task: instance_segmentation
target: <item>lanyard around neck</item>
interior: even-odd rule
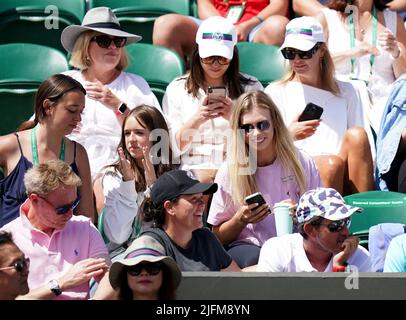
[[[36,127],[34,127],[31,132],[31,138],[32,158],[32,162],[34,165],[38,165],[39,163],[38,151],[37,144],[36,131]],[[61,143],[61,145],[59,159],[63,161],[65,160],[65,143],[64,138],[62,138]]]
[[[375,5],[373,5],[372,16],[372,45],[376,47],[377,41],[377,11]],[[351,48],[355,48],[355,36],[354,15],[354,11],[348,18],[348,25],[350,33],[350,42]],[[354,78],[354,73],[356,60],[355,58],[351,58],[351,78]],[[370,68],[370,77],[372,73],[372,68],[374,64],[375,60],[375,55],[371,54],[370,55],[370,60],[369,58]]]

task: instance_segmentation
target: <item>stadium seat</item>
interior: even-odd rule
[[[65,27],[72,24],[80,24],[85,14],[85,0],[23,0],[2,0],[0,3],[0,44],[20,42],[40,44],[53,47],[65,53],[60,41],[60,34]]]
[[[130,59],[130,64],[126,71],[140,75],[148,82],[152,90],[161,104],[167,85],[174,79],[184,73],[184,67],[183,62],[179,56],[172,50],[162,47],[141,43],[138,43],[127,46]]]
[[[152,34],[154,22],[160,15],[171,13],[178,13],[184,15],[189,15],[191,11],[189,0],[138,0],[89,0],[89,4],[90,8],[105,6],[112,8],[115,14],[119,20],[122,27],[125,31],[140,35],[144,38],[140,42],[148,43],[152,43]]]
[[[263,85],[265,87],[271,82],[280,78],[285,74],[286,70],[283,56],[279,51],[279,47],[260,43],[242,42],[238,42],[237,46],[240,58],[240,68],[241,72],[251,75],[257,78]]]
[[[370,191],[355,194],[344,197],[346,204],[362,207],[364,212],[352,214],[350,230],[352,233],[360,238],[360,244],[367,248],[368,248],[368,238],[369,228],[375,225],[383,223],[399,223],[406,224],[406,194],[402,193],[385,191]]]
[[[40,83],[52,75],[68,70],[68,63],[65,55],[56,49],[39,45],[27,43],[13,43],[0,45],[0,88],[19,89],[24,88],[29,89],[38,87]]]
[[[33,44],[17,43],[0,45],[0,108],[2,111],[2,116],[0,120],[0,134],[3,135],[15,131],[19,125],[33,114],[34,98],[37,89],[41,83],[51,75],[68,70],[68,63],[64,54],[53,48]]]

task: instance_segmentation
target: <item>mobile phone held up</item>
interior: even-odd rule
[[[266,202],[261,193],[259,192],[252,194],[248,196],[244,199],[245,203],[249,205],[255,203],[259,204],[257,205],[259,206],[266,203]]]
[[[299,122],[304,121],[319,119],[320,119],[323,112],[323,108],[313,103],[308,103],[305,108],[301,115],[300,115],[298,120]]]
[[[221,97],[226,97],[226,87],[224,86],[209,86],[208,89],[208,102],[211,103],[215,102],[217,100]]]

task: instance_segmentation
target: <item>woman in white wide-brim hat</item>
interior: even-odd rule
[[[170,300],[175,299],[175,292],[181,281],[181,273],[174,259],[168,256],[163,255],[164,249],[155,241],[151,238],[146,236],[136,239],[124,254],[124,258],[116,261],[112,265],[109,274],[110,283],[113,288],[118,291],[119,299],[124,300]]]
[[[87,92],[86,99],[86,107],[83,114],[81,123],[72,133],[71,138],[81,143],[88,152],[93,179],[103,166],[114,161],[117,157],[116,148],[120,139],[121,125],[123,118],[130,109],[142,104],[150,105],[160,108],[159,103],[145,80],[138,75],[127,73],[123,71],[128,66],[128,57],[124,46],[142,40],[140,36],[123,31],[116,17],[110,8],[104,7],[90,9],[85,16],[81,25],[74,25],[66,27],[63,31],[61,37],[62,46],[71,54],[70,64],[79,70],[66,71],[66,74],[82,83]]]

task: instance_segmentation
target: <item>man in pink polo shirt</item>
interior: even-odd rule
[[[24,182],[29,198],[21,205],[19,217],[6,225],[1,229],[12,233],[15,243],[30,260],[30,266],[28,278],[29,293],[20,298],[49,299],[87,299],[89,294],[89,280],[93,277],[98,281],[104,275],[110,262],[107,249],[98,231],[89,219],[83,216],[73,216],[73,210],[78,204],[80,199],[77,195],[77,187],[81,185],[81,181],[68,164],[60,160],[52,160],[32,168],[25,173]]]

